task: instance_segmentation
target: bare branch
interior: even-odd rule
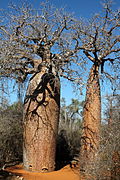
[[[111,35],[113,30],[117,28],[118,27],[120,27],[120,24],[116,24],[115,26],[111,27],[111,29],[106,33],[110,35]]]
[[[95,60],[87,51],[83,51],[86,56],[93,62],[95,62]]]
[[[74,38],[75,31],[74,26],[75,22],[72,16],[67,13],[63,12],[62,9],[60,11],[53,8],[49,6],[49,7],[44,4],[42,10],[37,11],[32,9],[28,7],[22,7],[12,6],[12,10],[8,17],[8,24],[0,28],[3,33],[1,37],[1,42],[2,42],[0,58],[2,65],[5,74],[5,70],[12,74],[12,73],[16,75],[16,77],[21,74],[25,77],[29,74],[42,71],[38,67],[42,66],[46,67],[46,71],[52,70],[56,75],[62,66],[63,67],[70,62],[72,62],[76,54],[79,50],[79,41]],[[36,58],[41,60],[38,61],[36,67]],[[56,47],[58,52],[54,54],[53,52],[56,51]],[[8,64],[5,63],[8,62]],[[7,41],[6,39],[7,36]]]
[[[5,28],[4,26],[0,26],[0,29],[7,34],[10,38],[10,40],[12,36],[11,35]]]

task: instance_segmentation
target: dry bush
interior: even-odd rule
[[[114,106],[112,112],[112,121],[110,125],[106,124],[108,123],[102,124],[101,131],[101,137],[100,148],[98,153],[97,160],[96,162],[92,164],[92,172],[87,172],[90,174],[91,174],[96,177],[97,180],[119,180],[120,178],[120,109],[115,107],[119,107],[118,106]],[[109,123],[109,117],[108,115],[107,120]]]
[[[0,167],[4,167],[2,166],[8,163],[20,160],[22,160],[22,131],[23,133],[22,124],[22,104],[20,103],[16,103],[3,109],[1,106],[0,112],[1,110],[0,117],[0,153]]]

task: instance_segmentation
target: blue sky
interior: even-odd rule
[[[74,12],[76,16],[80,16],[89,17],[94,13],[96,12],[96,13],[100,11],[101,9],[101,2],[103,1],[99,0],[49,0],[49,2],[50,2],[57,7],[66,7],[67,10],[71,12]],[[21,1],[17,0],[0,0],[0,8],[6,8],[9,3],[10,2],[14,2],[16,4]],[[27,1],[31,3],[35,6],[33,7],[38,7],[40,3],[40,2],[44,2],[44,0],[29,0]],[[120,0],[114,0],[114,3],[113,5],[116,9],[116,7],[120,7]]]
[[[97,13],[101,11],[101,0],[49,0],[54,6],[59,7],[65,7],[66,10],[72,13],[74,13],[75,16],[79,17],[83,17],[88,18],[94,14],[95,13]],[[66,98],[67,103],[69,104],[72,97],[73,98],[82,99],[84,98],[80,96],[73,93],[73,89],[69,82],[65,81],[62,81],[62,85],[61,96]],[[10,0],[0,0],[0,9],[5,8],[7,8],[8,4],[9,4]],[[39,7],[40,3],[40,2],[44,2],[40,0],[28,0],[28,2],[32,3],[35,8]],[[113,8],[120,8],[120,0],[114,0]],[[21,1],[17,0],[12,0],[12,2],[14,2],[16,4]],[[12,95],[12,99],[15,99],[15,95]],[[79,90],[78,93],[79,94],[80,94]]]

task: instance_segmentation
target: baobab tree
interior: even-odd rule
[[[102,77],[104,81],[106,77],[113,83],[114,80],[118,80],[120,76],[119,75],[120,48],[119,44],[120,40],[120,10],[113,11],[111,8],[111,2],[106,2],[103,7],[103,11],[101,14],[97,14],[89,20],[82,20],[75,26],[76,32],[76,41],[78,41],[79,47],[81,50],[85,59],[85,61],[92,62],[88,65],[93,64],[90,70],[89,77],[87,82],[86,97],[83,115],[83,133],[81,143],[82,141],[81,148],[81,167],[87,170],[87,166],[92,162],[94,163],[98,153],[99,145],[100,130],[101,118],[101,99],[100,80]]]
[[[74,18],[62,9],[57,9],[53,7],[48,3],[42,3],[39,10],[35,10],[30,6],[23,3],[21,6],[11,5],[10,12],[5,14],[4,18],[1,12],[0,39],[1,43],[0,52],[0,60],[1,76],[11,78],[22,83],[24,83],[29,77],[29,81],[24,103],[24,112],[23,119],[24,133],[23,137],[24,141],[23,148],[23,158],[24,168],[28,170],[35,171],[53,171],[55,167],[55,162],[56,140],[58,125],[60,106],[60,76],[67,77],[66,71],[66,67],[75,59],[78,49],[78,45],[76,40],[74,40]],[[73,73],[72,69],[69,74]]]

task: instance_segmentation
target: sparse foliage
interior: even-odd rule
[[[2,19],[0,27],[1,39],[0,38],[1,44],[0,61],[1,71],[0,75],[7,77],[15,78],[19,81],[26,81],[27,75],[42,71],[41,70],[41,67],[45,66],[47,73],[52,67],[52,71],[58,73],[62,76],[64,73],[64,69],[67,65],[69,61],[74,60],[75,55],[78,50],[77,42],[74,41],[74,32],[73,28],[75,19],[68,13],[65,12],[64,9],[58,9],[53,7],[53,6],[46,2],[41,4],[40,9],[36,10],[29,5],[24,3],[18,7],[15,5],[11,5],[9,13],[2,14]]]

